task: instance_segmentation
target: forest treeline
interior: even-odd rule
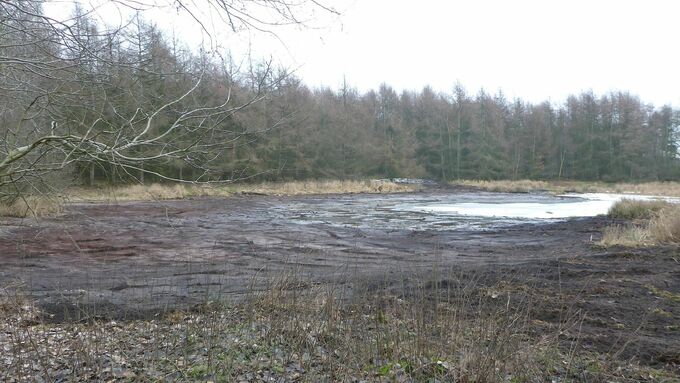
[[[388,85],[363,93],[343,86],[337,91],[329,89],[309,89],[299,81],[289,79],[272,92],[269,98],[238,120],[244,127],[257,126],[251,122],[259,116],[263,127],[274,121],[281,121],[280,129],[261,138],[230,157],[231,161],[252,158],[247,164],[253,173],[267,169],[282,169],[280,175],[287,178],[384,177],[424,177],[448,180],[457,179],[564,179],[613,181],[622,180],[661,180],[678,179],[680,172],[678,157],[678,111],[666,106],[657,109],[625,91],[599,96],[587,92],[568,97],[565,103],[556,105],[546,102],[534,104],[518,100],[507,100],[501,92],[490,94],[483,90],[471,95],[458,85],[449,93],[438,93],[427,87],[419,91],[405,91],[398,93]]]
[[[148,155],[144,163],[118,170],[114,161],[102,161],[97,155],[75,163],[68,168],[85,183],[99,180],[166,179],[199,180],[251,179],[256,180],[375,177],[421,177],[447,180],[479,179],[670,180],[680,179],[678,148],[680,111],[667,106],[655,107],[624,91],[601,95],[585,92],[568,97],[564,103],[531,103],[482,90],[471,92],[453,83],[450,92],[442,93],[427,87],[417,91],[397,91],[387,84],[363,93],[343,83],[337,89],[308,87],[295,75],[264,62],[239,61],[225,54],[216,56],[190,50],[175,37],[165,35],[156,27],[136,17],[125,33],[97,34],[97,25],[81,15],[75,35],[84,37],[59,54],[65,61],[59,77],[47,78],[39,73],[41,58],[54,60],[54,53],[44,46],[4,43],[3,53],[35,57],[37,70],[18,73],[9,65],[0,68],[5,90],[1,96],[0,130],[13,140],[30,142],[37,126],[54,126],[88,135],[124,132],[144,110],[158,110],[151,127],[163,139],[169,124],[182,120],[183,104],[218,105],[227,97],[234,113],[211,117],[212,131],[201,131],[201,125],[181,131],[161,150],[179,155]],[[208,150],[184,150],[192,146],[192,133],[221,144]],[[56,83],[53,99],[43,91]],[[197,87],[189,96],[182,98],[191,86]],[[172,151],[172,147],[183,143],[183,150]],[[142,145],[137,157],[145,158]],[[200,73],[201,81],[195,82],[196,73]]]
[[[245,137],[224,150],[211,165],[213,178],[252,178],[272,180],[285,179],[377,177],[420,177],[440,179],[563,179],[617,181],[624,180],[680,180],[680,161],[678,156],[680,112],[668,106],[657,108],[626,92],[616,92],[601,96],[588,92],[570,96],[563,104],[555,105],[547,101],[538,104],[506,99],[501,92],[490,94],[483,90],[470,94],[460,86],[454,87],[451,93],[437,93],[428,86],[419,91],[398,92],[385,83],[378,89],[362,93],[345,85],[338,90],[327,88],[311,89],[293,75],[281,71],[267,74],[263,99],[239,112],[229,122],[236,133],[246,133]],[[211,84],[230,84],[245,100],[256,90],[248,86],[259,81],[256,72],[234,84],[234,78],[225,79],[213,72]],[[170,84],[158,83],[158,89],[173,88]],[[180,178],[180,169],[173,170]]]
[[[562,104],[556,105],[549,102],[534,104],[517,99],[508,101],[501,92],[491,94],[481,90],[471,95],[461,85],[453,85],[451,93],[438,93],[428,86],[419,91],[397,91],[385,83],[377,89],[362,93],[344,84],[337,90],[327,88],[311,89],[293,75],[269,79],[266,98],[236,115],[233,122],[241,132],[253,132],[252,139],[223,154],[219,164],[224,177],[258,176],[265,179],[347,178],[358,177],[423,177],[447,180],[460,179],[560,179],[616,181],[625,180],[668,180],[680,178],[680,161],[678,155],[680,112],[668,106],[657,108],[626,92],[614,92],[600,96],[587,92],[571,96]]]

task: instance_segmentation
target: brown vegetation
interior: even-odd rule
[[[599,244],[605,247],[620,245],[619,246],[631,247],[646,246],[653,245],[654,241],[650,237],[649,231],[642,227],[635,226],[629,225],[631,226],[614,225],[604,229],[602,239]]]
[[[364,193],[386,193],[409,192],[417,190],[413,185],[405,185],[383,180],[322,180],[314,181],[273,182],[250,184],[243,183],[239,184],[159,184],[143,185],[139,184],[99,188],[80,187],[69,190],[67,198],[71,201],[119,201],[179,199],[210,196],[225,197],[241,194],[288,195]]]
[[[577,193],[605,193],[628,194],[648,195],[680,197],[680,182],[654,182],[632,183],[612,183],[581,181],[548,181],[526,180],[498,180],[494,181],[476,180],[460,180],[452,183],[479,188],[486,191],[516,193],[538,192],[545,191],[559,194],[572,192]]]
[[[70,202],[103,202],[126,201],[167,200],[202,197],[227,197],[240,194],[287,195],[324,194],[371,193],[390,193],[411,192],[418,189],[415,185],[398,184],[393,182],[381,180],[340,180],[336,181],[316,181],[278,182],[251,184],[210,185],[206,184],[152,184],[146,185],[138,184],[110,187],[81,187],[68,189],[62,197],[34,196],[28,196],[21,198],[10,204],[0,204],[0,217],[40,217],[60,214],[63,210],[63,200]]]
[[[246,192],[259,193],[271,195],[293,195],[316,194],[333,194],[356,193],[388,193],[411,192],[416,190],[416,186],[408,184],[400,184],[389,181],[381,180],[328,180],[324,181],[303,181],[283,182],[263,183],[251,185],[236,185],[236,192]]]
[[[609,214],[613,219],[644,220],[643,222],[634,222],[623,225],[616,225],[605,229],[600,243],[605,246],[621,245],[631,247],[657,245],[657,244],[680,243],[680,205],[662,201],[639,201],[625,199],[616,203],[610,210]]]
[[[664,243],[680,243],[680,207],[674,205],[673,207],[667,208],[661,211],[659,215],[651,219],[648,228],[651,236],[659,242]]]
[[[37,196],[24,196],[26,197],[16,199],[15,201],[7,204],[0,203],[0,217],[15,217],[19,218],[51,216],[59,214],[63,211],[63,201],[55,197]]]
[[[638,200],[625,198],[615,203],[609,210],[608,213],[608,217],[615,219],[633,220],[640,219],[650,219],[657,216],[662,210],[673,206],[670,202],[662,200]]]
[[[459,185],[470,186],[491,192],[516,193],[524,193],[542,191],[555,191],[555,184],[551,182],[530,180],[498,180],[494,181],[480,180],[461,180],[453,182],[454,185]]]

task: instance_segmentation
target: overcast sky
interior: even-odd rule
[[[289,43],[290,59],[301,66],[299,73],[310,85],[320,84],[338,86],[344,74],[350,83],[363,90],[376,87],[383,81],[399,89],[419,89],[428,84],[437,90],[448,91],[457,80],[473,92],[482,87],[491,92],[500,88],[510,97],[518,96],[530,101],[554,100],[561,101],[569,94],[591,89],[599,94],[612,90],[627,90],[638,95],[645,101],[660,105],[668,102],[680,107],[680,23],[680,1],[533,0],[417,1],[385,0],[356,0],[346,7],[341,18],[342,25],[317,34],[316,39],[298,38]]]
[[[518,97],[534,102],[548,100],[561,103],[567,95],[591,89],[599,95],[614,89],[629,91],[658,106],[669,103],[680,107],[680,59],[679,36],[680,1],[674,0],[420,0],[322,0],[342,12],[340,17],[324,17],[311,23],[314,28],[276,29],[278,40],[266,35],[254,33],[235,35],[227,33],[216,38],[222,45],[235,51],[238,56],[248,44],[256,55],[274,57],[279,63],[297,69],[297,73],[310,86],[326,85],[337,88],[345,76],[349,84],[363,91],[377,87],[384,82],[398,89],[418,90],[427,84],[440,91],[449,91],[458,80],[473,94],[482,87],[492,93],[501,88],[508,98]],[[161,27],[174,28],[193,46],[202,38],[188,26],[170,23],[169,18],[156,16],[156,21]],[[105,12],[108,18],[115,19],[115,12]]]

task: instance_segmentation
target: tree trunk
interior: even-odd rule
[[[459,105],[458,109],[457,122],[457,128],[458,130],[456,148],[456,176],[459,181],[461,178],[461,140],[462,128],[461,124],[462,118],[461,116],[462,112],[462,105]]]
[[[94,186],[95,178],[95,164],[93,161],[90,166],[89,173],[89,184],[90,186]]]
[[[445,148],[446,148],[444,140],[444,135],[443,128],[444,127],[440,128],[440,160],[441,176],[442,180],[446,180],[446,176],[445,157]]]
[[[558,175],[558,180],[561,180],[562,173],[565,156],[565,152],[566,151],[562,150],[561,154],[559,170]]]

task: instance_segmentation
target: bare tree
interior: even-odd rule
[[[311,8],[331,12],[335,11],[315,1],[245,0],[168,1],[144,0],[119,0],[114,3],[134,13],[129,22],[113,27],[95,22],[98,7],[84,8],[75,1],[72,16],[64,20],[53,18],[43,10],[45,0],[0,0],[0,133],[0,197],[16,195],[27,188],[40,189],[46,176],[70,167],[116,169],[134,178],[148,173],[160,178],[178,180],[182,178],[162,171],[161,165],[151,168],[146,164],[180,161],[200,170],[191,181],[212,181],[217,177],[209,172],[209,164],[227,147],[234,144],[248,132],[234,127],[229,121],[234,114],[265,97],[263,85],[256,80],[236,101],[233,74],[205,51],[195,54],[192,60],[181,62],[176,55],[162,53],[170,50],[158,31],[140,21],[140,15],[153,8],[171,6],[191,17],[208,33],[214,33],[202,22],[206,12],[219,17],[232,32],[250,28],[274,34],[276,26],[288,24],[302,25],[308,20],[300,16]],[[272,64],[266,64],[259,80],[268,79]]]

